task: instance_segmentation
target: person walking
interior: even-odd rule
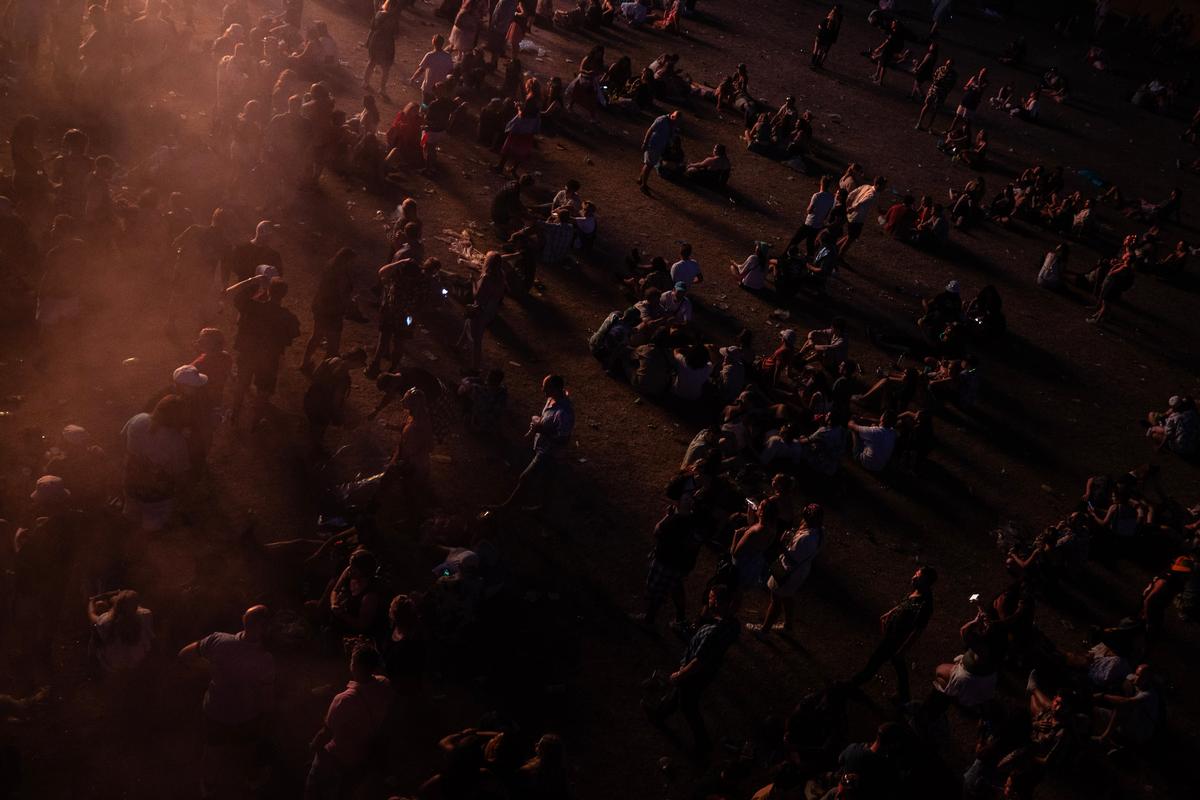
[[[933,613],[933,595],[932,588],[937,579],[937,572],[931,567],[920,567],[911,578],[912,590],[907,596],[880,618],[882,637],[864,667],[850,679],[850,685],[857,687],[874,677],[884,662],[890,661],[897,674],[897,689],[895,697],[901,705],[910,699],[907,653],[925,629]]]
[[[547,399],[541,414],[532,418],[527,435],[534,435],[533,456],[507,500],[495,508],[504,509],[510,507],[521,497],[529,491],[531,485],[544,482],[558,473],[561,454],[569,444],[575,421],[575,415],[572,402],[566,391],[564,378],[560,375],[552,374],[545,377],[542,384],[543,391]]]
[[[247,609],[242,618],[242,631],[235,633],[216,632],[183,647],[178,655],[181,660],[206,663],[210,678],[202,705],[204,729],[201,765],[202,797],[239,796],[247,790],[251,775],[250,763],[257,743],[261,737],[267,714],[272,710],[276,671],[274,657],[263,645],[269,622],[269,609],[262,604]]]
[[[650,172],[657,167],[666,149],[677,129],[679,115],[679,111],[673,111],[668,114],[657,117],[648,128],[642,142],[643,164],[638,180],[639,187],[643,193],[649,194],[648,181]]]
[[[661,728],[676,711],[682,713],[694,736],[694,749],[697,755],[704,757],[711,751],[711,743],[700,708],[701,701],[705,690],[716,677],[727,652],[740,636],[741,625],[729,606],[731,595],[727,587],[718,585],[709,590],[706,606],[686,647],[678,668],[668,678],[669,690],[658,703],[643,702],[643,707],[652,723]]]

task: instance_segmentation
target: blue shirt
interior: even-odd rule
[[[572,404],[568,396],[564,395],[557,399],[549,398],[544,406],[540,419],[539,427],[534,440],[534,452],[539,453],[550,453],[564,448],[569,443],[575,420]]]
[[[647,138],[646,151],[657,153],[663,152],[669,143],[672,130],[672,121],[668,115],[662,115],[654,120],[649,129]]]

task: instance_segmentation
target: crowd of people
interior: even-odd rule
[[[443,0],[427,53],[403,64],[396,44],[420,9],[410,0],[349,4],[365,35],[366,69],[350,73],[343,43],[298,0],[258,8],[233,0],[198,17],[194,0],[88,3],[12,0],[0,60],[4,91],[51,92],[62,114],[15,114],[0,195],[1,304],[38,369],[88,365],[89,326],[103,313],[141,309],[185,355],[158,373],[154,394],[122,409],[118,436],[105,442],[71,419],[20,453],[22,503],[7,516],[3,588],[9,654],[40,686],[60,680],[59,651],[85,623],[87,674],[127,700],[162,653],[207,671],[200,768],[204,797],[240,797],[278,784],[264,751],[285,642],[346,661],[348,680],[313,727],[303,797],[390,796],[554,800],[580,794],[560,731],[527,729],[501,714],[436,741],[444,760],[417,786],[394,787],[387,759],[407,737],[401,716],[428,691],[431,674],[455,672],[498,622],[491,610],[509,590],[506,525],[525,512],[554,520],[577,420],[567,376],[546,374],[522,444],[520,472],[503,500],[456,524],[436,514],[435,450],[458,427],[492,448],[510,413],[506,375],[484,345],[504,306],[544,288],[537,271],[601,267],[599,210],[620,204],[574,176],[554,190],[534,170],[545,137],[598,130],[612,117],[646,124],[626,179],[649,197],[667,180],[700,194],[738,195],[734,157],[775,159],[814,182],[794,221],[772,241],[729,242],[747,255],[721,267],[686,240],[668,256],[633,251],[610,269],[627,300],[596,326],[587,346],[604,371],[699,429],[663,492],[635,625],[655,636],[665,603],[684,648],[676,667],[655,669],[643,684],[645,716],[664,729],[679,711],[690,731],[689,752],[704,763],[739,734],[724,723],[714,743],[704,701],[735,644],[799,635],[809,579],[838,521],[834,503],[864,481],[903,491],[928,479],[944,414],[970,419],[990,398],[983,371],[1009,329],[999,289],[984,283],[968,294],[952,269],[901,330],[884,331],[832,313],[806,331],[786,309],[801,296],[822,300],[844,270],[866,270],[861,240],[875,233],[951,262],[967,236],[1030,228],[1056,240],[1027,281],[1062,294],[1085,291],[1092,323],[1109,325],[1139,273],[1179,281],[1190,259],[1179,187],[1158,200],[1132,196],[1092,173],[1078,190],[1064,166],[1034,163],[990,193],[984,175],[993,162],[987,118],[1046,124],[1042,101],[1071,104],[1066,76],[1050,65],[1023,97],[1008,83],[989,98],[989,69],[979,53],[965,81],[942,49],[951,3],[933,2],[929,35],[913,33],[888,0],[866,18],[885,38],[866,52],[875,92],[889,92],[889,72],[910,71],[916,126],[971,176],[945,197],[899,193],[856,161],[842,168],[814,137],[814,115],[789,94],[778,105],[753,94],[746,62],[725,76],[692,77],[669,50],[642,67],[596,43],[567,75],[535,75],[528,36],[538,26],[575,38],[621,24],[634,36],[672,34],[701,13],[695,0],[577,0]],[[786,710],[769,735],[768,781],[753,797],[917,798],[949,738],[951,712],[979,722],[973,762],[956,783],[967,798],[1025,798],[1091,757],[1145,757],[1165,727],[1169,680],[1160,668],[1168,612],[1191,621],[1200,609],[1200,513],[1165,493],[1157,465],[1093,476],[1060,519],[1033,537],[1002,530],[997,564],[1010,578],[999,594],[973,597],[958,638],[914,699],[909,666],[935,611],[936,565],[919,563],[905,595],[881,616],[874,648]],[[288,431],[290,371],[298,372],[308,485],[322,511],[317,529],[263,543],[255,520],[236,541],[239,554],[282,577],[293,609],[255,602],[221,631],[180,642],[130,580],[146,552],[204,512],[215,441]],[[490,198],[490,230],[452,243],[455,264],[431,255],[437,222],[405,188],[414,174],[439,185],[451,137],[469,144],[505,182]],[[1124,617],[1097,620],[1085,651],[1064,650],[1037,627],[1038,614],[1096,563],[1121,564],[1153,551],[1155,576]],[[290,290],[309,265],[284,259],[299,246],[294,206],[338,180],[385,199],[386,248],[341,234],[303,302]],[[1200,449],[1200,419],[1194,398],[1179,393],[1143,421],[1154,458],[1194,459]],[[722,337],[706,324],[712,285],[727,285],[778,308],[766,343],[749,328]],[[191,91],[201,79],[213,89],[200,148],[182,130],[187,116],[145,102],[129,85]],[[895,673],[894,706],[867,742],[852,740],[846,710],[888,664]],[[837,47],[848,11],[822,7],[807,61],[816,76],[850,68]],[[461,375],[436,375],[414,348],[422,329],[456,329]],[[394,528],[438,543],[425,582],[400,582]],[[693,161],[684,155],[686,118],[708,103],[731,133]],[[340,478],[340,433],[377,420],[375,464]],[[1151,37],[1161,59],[1183,49],[1192,19],[1175,9]],[[16,793],[26,752],[0,740],[0,798]],[[1150,81],[1132,99],[1140,107],[1168,109],[1185,87]],[[48,700],[46,690],[0,697],[5,717],[23,719]],[[121,117],[137,121],[138,163],[119,164]],[[1104,206],[1133,230],[1114,247],[1096,223]],[[373,347],[346,347],[345,322],[372,325]],[[1074,271],[1069,257],[1087,247],[1109,255]],[[1021,36],[997,60],[1007,66],[1029,58]],[[888,353],[888,369],[864,370],[868,349]],[[727,769],[720,797],[748,794]],[[1092,39],[1114,23],[1100,0]],[[222,200],[201,206],[200,175]],[[370,413],[358,412],[354,393],[373,393]],[[1057,25],[1065,37],[1077,23],[1077,9]],[[1180,139],[1195,143],[1199,111]],[[1091,69],[1108,58],[1091,47]]]

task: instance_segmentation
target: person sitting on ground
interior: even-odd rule
[[[713,372],[714,368],[709,358],[707,349],[703,345],[695,344],[688,347],[675,350],[676,373],[672,386],[673,395],[684,400],[699,400],[707,383]]]
[[[913,207],[915,201],[910,193],[891,206],[885,216],[884,229],[886,233],[896,239],[907,242],[911,238],[916,217]]]
[[[701,161],[689,163],[685,169],[685,176],[698,183],[709,188],[720,189],[726,185],[729,179],[731,171],[731,163],[727,156],[725,146],[721,144],[715,144],[711,155]]]
[[[847,425],[853,436],[853,454],[855,461],[871,472],[882,472],[890,461],[895,448],[897,436],[895,430],[896,412],[887,408],[880,417],[877,425],[869,425],[853,421]]]
[[[754,252],[740,265],[735,262],[731,262],[730,271],[737,280],[740,287],[753,291],[758,291],[764,289],[766,285],[767,267],[767,254],[770,244],[760,241],[755,243]]]
[[[1151,439],[1159,449],[1165,449],[1185,457],[1195,456],[1200,445],[1200,416],[1197,412],[1193,398],[1174,395],[1168,400],[1168,408],[1166,412],[1152,412],[1148,418],[1147,438]]]
[[[840,363],[846,360],[848,353],[848,342],[846,336],[846,320],[841,316],[833,318],[828,329],[815,329],[809,332],[804,343],[797,354],[807,362],[818,363],[831,372],[835,371]]]
[[[1126,680],[1119,692],[1103,692],[1095,694],[1096,711],[1102,722],[1107,722],[1103,730],[1096,738],[1097,743],[1119,747],[1144,745],[1152,741],[1160,729],[1165,716],[1165,703],[1156,685],[1155,677],[1149,665],[1142,663]]]

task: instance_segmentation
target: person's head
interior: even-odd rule
[[[731,600],[731,594],[727,586],[717,584],[710,588],[707,599],[707,605],[710,610],[721,616],[729,612]]]
[[[545,396],[556,399],[562,397],[565,393],[565,379],[560,374],[550,374],[544,377],[542,384],[543,392]]]
[[[929,566],[920,566],[914,573],[911,579],[911,584],[914,589],[924,592],[929,591],[937,581],[938,575],[935,569]]]
[[[274,226],[272,222],[264,219],[258,222],[256,226],[254,235],[252,239],[253,243],[264,246],[268,246],[272,242]]]
[[[66,131],[63,135],[61,145],[64,152],[71,155],[81,155],[86,153],[89,143],[89,138],[81,129],[73,128]]]
[[[575,194],[579,192],[581,185],[579,181],[573,178],[566,181],[565,188],[568,193]]]
[[[352,679],[360,683],[370,681],[372,677],[381,671],[383,663],[379,652],[373,644],[367,643],[360,643],[354,647],[350,659],[350,671]]]
[[[719,143],[714,145],[713,150],[713,155],[717,157],[722,158],[726,157],[726,153],[727,151],[725,145]]]
[[[208,376],[202,373],[193,364],[185,364],[175,369],[172,376],[174,389],[183,396],[187,396],[198,391],[206,385],[209,380]]]
[[[54,475],[43,475],[36,481],[34,490],[29,497],[39,511],[63,507],[69,499],[71,494],[62,478]]]
[[[355,250],[347,246],[343,246],[333,255],[327,264],[327,269],[331,271],[346,271],[354,261],[357,255]]]
[[[482,274],[487,275],[499,274],[503,263],[501,254],[497,251],[492,250],[487,252],[482,263],[481,268]]]
[[[895,426],[897,416],[895,411],[891,409],[887,409],[881,414],[879,422],[880,426],[884,428],[891,428]]]
[[[815,503],[809,503],[801,510],[801,519],[807,528],[812,529],[821,527],[823,523],[824,511],[823,507],[819,504]]]
[[[419,622],[418,606],[411,596],[404,594],[399,594],[394,597],[389,605],[388,618],[394,632],[403,633],[415,629]]]
[[[846,321],[844,317],[838,316],[831,319],[831,328],[838,333],[843,333],[846,329]]]
[[[887,181],[885,177],[881,176],[876,176],[873,181],[873,185],[877,191],[881,191],[887,186]]]
[[[269,622],[269,611],[267,606],[259,604],[248,608],[243,615],[242,620],[244,639],[254,642],[261,642],[265,637]]]
[[[213,327],[207,327],[200,330],[195,346],[200,353],[217,353],[223,351],[225,347],[225,339],[224,335],[220,329]]]
[[[833,183],[833,177],[828,175],[822,175],[819,181],[819,191],[825,192],[829,190]]]
[[[151,413],[151,419],[154,427],[176,430],[183,429],[185,422],[185,414],[184,401],[176,395],[167,395],[158,401]]]
[[[690,259],[692,255],[693,249],[691,243],[683,243],[680,248],[680,255],[681,259]]]
[[[687,289],[687,284],[682,281],[677,281],[674,285],[673,292],[677,300],[681,302],[686,295]]]
[[[432,38],[431,42],[434,50],[439,51],[443,49],[445,44],[445,40],[444,36],[440,34],[435,34]]]

